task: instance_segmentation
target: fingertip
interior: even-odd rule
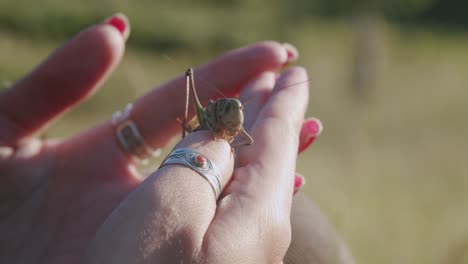
[[[125,48],[125,39],[119,31],[115,29],[115,27],[108,24],[100,24],[91,29],[89,33],[86,37],[90,41],[94,42],[95,48],[94,55],[99,56],[101,53],[103,63],[113,64],[119,62],[123,55]]]
[[[86,77],[98,79],[105,77],[104,74],[112,70],[120,61],[123,56],[125,48],[125,43],[120,32],[110,25],[106,23],[103,23],[93,26],[81,32],[50,58],[54,59],[56,66],[63,63],[63,67],[70,68],[70,73],[80,73],[86,72]]]
[[[67,107],[67,108],[92,95],[97,89],[99,83],[106,79],[109,74],[117,67],[123,56],[125,48],[124,42],[119,32],[114,29],[110,26],[105,24],[100,24],[89,28],[79,34],[67,44],[57,53],[52,56],[49,64],[47,68],[53,68],[56,73],[60,68],[63,75],[71,77],[63,80],[61,86],[67,88],[67,93],[59,93],[56,95],[61,97],[56,99]],[[50,79],[44,80],[44,82],[55,83],[60,79],[56,76]],[[42,78],[42,72],[38,71],[38,78]],[[78,75],[81,78],[77,79]]]
[[[294,186],[294,190],[293,195],[294,195],[305,185],[306,181],[305,177],[304,176],[300,174],[296,174],[295,177]]]
[[[262,54],[264,58],[270,60],[269,63],[276,65],[278,65],[278,67],[282,67],[285,63],[287,63],[289,59],[288,50],[284,45],[274,41],[264,41],[258,43],[254,45],[255,50],[260,53],[264,53]]]
[[[308,118],[304,123],[307,125],[308,129],[308,133],[316,137],[320,135],[322,133],[323,129],[323,124],[321,120],[317,118],[313,117],[312,118]]]
[[[269,83],[275,82],[276,80],[276,75],[274,72],[270,71],[266,71],[261,73],[258,76],[252,80],[251,81],[248,85],[252,85],[254,83],[265,81]]]
[[[240,99],[244,102],[246,100],[251,100],[253,96],[259,96],[258,92],[264,92],[261,96],[262,103],[266,100],[270,94],[275,84],[276,80],[276,74],[270,71],[266,71],[261,73],[249,82],[242,91],[240,95]]]
[[[315,140],[321,133],[323,129],[323,127],[322,123],[319,119],[315,118],[310,118],[305,121],[304,121],[300,134],[300,140],[298,153],[301,153],[307,149]]]
[[[288,57],[288,61],[291,62],[296,61],[299,57],[299,52],[297,48],[293,45],[289,43],[283,43],[283,47],[285,47],[287,51]]]
[[[129,20],[125,14],[119,12],[113,15],[105,20],[104,24],[107,24],[111,26],[119,32],[125,41],[127,40],[130,34],[130,29],[131,29]]]
[[[289,64],[295,61],[299,58],[299,52],[297,48],[291,44],[289,43],[283,43],[282,46],[286,49],[288,57],[286,63],[282,64],[283,68],[287,67]]]
[[[281,84],[279,87],[283,86],[281,82],[284,82],[290,79],[291,79],[298,82],[295,83],[290,83],[288,87],[291,86],[305,84],[309,83],[310,81],[307,70],[304,67],[300,66],[293,66],[283,72],[278,79],[279,84]]]
[[[244,107],[244,128],[249,130],[255,121],[258,114],[270,96],[275,84],[276,80],[275,81],[276,74],[270,71],[266,71],[258,75],[257,77],[250,81],[242,91],[240,95],[240,99]]]
[[[294,66],[282,73],[276,82],[275,87],[273,91],[273,95],[280,93],[285,93],[289,94],[294,97],[296,102],[295,106],[295,110],[302,112],[300,120],[300,122],[296,124],[299,126],[302,124],[304,115],[309,101],[309,86],[310,80],[306,69],[298,66]],[[283,97],[281,94],[279,97]],[[299,117],[299,115],[296,116]]]
[[[245,65],[245,69],[249,69],[250,74],[256,74],[260,73],[264,71],[276,71],[282,69],[284,65],[288,62],[288,52],[286,48],[281,44],[277,42],[273,41],[262,41],[227,53],[223,56],[219,57],[218,60],[225,61],[227,58],[241,64],[245,62],[250,61],[249,65]]]

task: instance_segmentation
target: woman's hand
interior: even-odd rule
[[[264,73],[259,75],[242,91],[241,98],[249,98],[261,95],[259,100],[245,111],[247,118],[246,126],[255,140],[253,145],[239,149],[235,164],[230,145],[224,140],[213,141],[208,131],[200,131],[191,134],[179,143],[175,148],[190,148],[204,154],[219,167],[222,177],[222,185],[227,186],[217,204],[212,190],[208,182],[191,169],[178,165],[165,166],[154,173],[131,194],[113,213],[99,231],[89,253],[89,259],[93,263],[280,263],[285,254],[290,242],[290,210],[293,191],[296,159],[299,145],[299,136],[308,99],[308,85],[300,85],[284,88],[289,83],[296,83],[307,78],[305,71],[299,68],[294,68],[283,74],[275,85],[275,77],[273,73]]]
[[[245,108],[245,126],[255,140],[255,144],[238,150],[235,165],[229,144],[221,140],[213,141],[205,131],[190,134],[176,147],[190,147],[208,156],[221,170],[224,190],[217,204],[210,186],[202,177],[185,167],[171,165],[157,171],[143,182],[133,173],[131,156],[119,146],[113,125],[109,121],[66,140],[41,140],[37,136],[65,111],[91,95],[121,61],[130,26],[125,17],[118,15],[105,22],[83,31],[12,87],[0,93],[0,262],[17,263],[78,263],[87,251],[87,261],[98,263],[175,263],[179,261],[198,261],[204,263],[279,263],[287,250],[290,238],[289,216],[294,183],[296,157],[300,141],[299,136],[308,99],[308,83],[287,86],[307,80],[307,73],[301,68],[293,68],[282,74],[276,82],[275,73],[297,56],[289,46],[271,42],[264,42],[232,51],[197,69],[196,74],[202,76],[228,96],[241,92],[241,100],[259,98]],[[137,125],[143,138],[154,148],[164,147],[173,136],[180,133],[180,126],[175,120],[183,114],[185,81],[183,76],[154,90],[136,101],[130,117]],[[204,102],[217,94],[212,89],[199,87],[199,95]]]

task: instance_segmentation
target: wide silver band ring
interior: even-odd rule
[[[143,138],[140,133],[136,125],[129,117],[133,106],[132,104],[128,104],[123,111],[118,111],[113,114],[111,122],[115,127],[116,135],[121,147],[128,153],[132,155],[135,160],[141,162],[146,160],[151,157],[156,157],[160,155],[161,151],[160,149],[155,149],[148,145]]]
[[[167,165],[173,164],[177,164],[185,166],[191,169],[199,174],[208,181],[212,188],[214,192],[216,199],[217,200],[221,192],[221,175],[218,169],[215,164],[211,161],[204,155],[192,149],[186,148],[180,148],[172,151],[165,159],[160,166],[160,168]]]

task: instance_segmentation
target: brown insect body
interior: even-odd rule
[[[194,85],[193,70],[189,68],[186,73],[187,83],[187,89],[186,108],[183,126],[183,136],[185,136],[185,132],[192,132],[198,130],[209,130],[214,139],[216,137],[225,139],[230,143],[233,148],[240,146],[253,144],[253,140],[243,127],[244,117],[242,102],[235,98],[225,98],[214,100],[216,101],[210,100],[205,109],[200,102]],[[190,122],[186,123],[188,112],[188,103],[190,87],[191,86],[194,94],[196,115]],[[239,133],[243,137],[244,141],[235,144],[231,144]]]

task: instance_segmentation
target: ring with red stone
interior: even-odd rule
[[[221,192],[221,175],[218,169],[213,162],[212,162],[204,155],[192,149],[186,148],[180,148],[172,151],[164,160],[161,164],[160,168],[167,165],[174,164],[178,164],[187,167],[201,175],[211,186],[214,192],[216,199],[217,200]]]
[[[113,114],[111,122],[115,128],[117,138],[121,147],[125,151],[130,154],[135,161],[142,162],[146,161],[149,157],[156,157],[160,155],[161,151],[160,149],[155,149],[148,145],[143,138],[140,133],[136,125],[129,117],[131,113],[132,108],[132,104],[127,104],[123,111],[118,111]]]

